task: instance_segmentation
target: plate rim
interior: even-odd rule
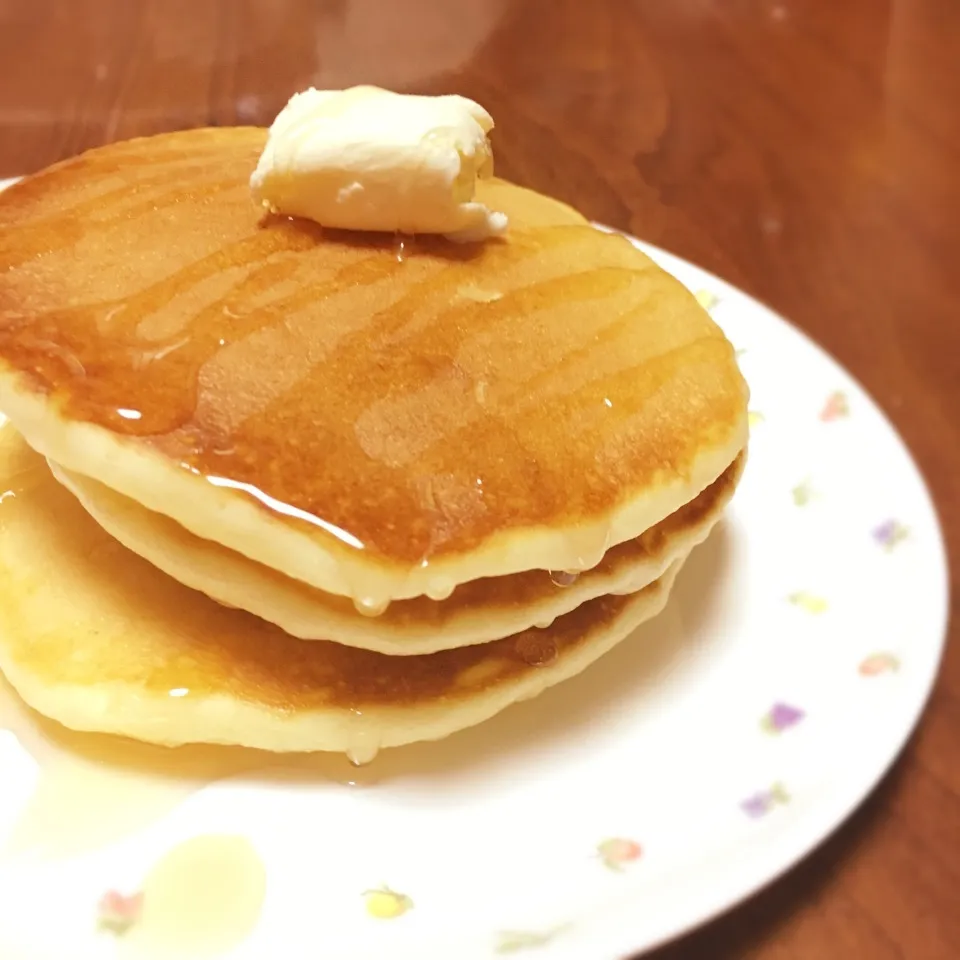
[[[702,928],[738,908],[782,878],[833,837],[871,797],[896,764],[917,731],[932,696],[941,669],[949,636],[951,587],[949,557],[939,510],[926,478],[906,441],[883,407],[852,372],[813,337],[768,304],[689,259],[616,228],[594,222],[600,230],[621,235],[669,272],[671,261],[698,273],[707,280],[709,288],[749,300],[769,316],[764,319],[777,321],[802,340],[820,361],[839,369],[867,403],[895,444],[917,487],[918,502],[928,511],[935,537],[928,547],[939,574],[935,588],[940,597],[936,647],[926,672],[917,681],[917,689],[897,735],[886,749],[876,751],[880,760],[871,755],[870,761],[852,768],[862,772],[858,776],[850,773],[832,793],[833,803],[818,804],[810,814],[777,835],[782,843],[769,842],[749,862],[761,861],[753,870],[739,871],[754,876],[724,887],[724,895],[701,898],[706,902],[696,910],[682,911],[698,918],[667,925],[660,935],[639,946],[633,946],[624,938],[612,938],[603,955],[604,960],[634,960]],[[783,842],[783,838],[795,838],[793,843]],[[593,953],[588,960],[599,960]]]
[[[621,235],[671,273],[671,262],[700,275],[712,290],[745,299],[767,314],[763,319],[777,321],[802,340],[819,361],[838,369],[866,402],[896,447],[916,486],[917,503],[927,511],[935,537],[924,546],[932,566],[936,565],[938,576],[934,586],[940,609],[935,611],[936,637],[930,636],[930,655],[926,670],[914,678],[911,695],[901,704],[902,719],[884,740],[884,747],[871,749],[860,763],[850,764],[845,775],[827,795],[802,816],[754,848],[742,859],[734,858],[733,878],[714,890],[695,894],[692,904],[685,893],[678,898],[686,906],[673,912],[677,917],[648,931],[655,934],[638,940],[630,902],[638,887],[621,889],[617,894],[604,898],[591,913],[583,913],[573,919],[572,939],[562,938],[545,945],[534,954],[547,960],[627,960],[647,953],[703,927],[730,912],[782,878],[839,831],[875,791],[901,757],[919,727],[940,674],[949,634],[951,588],[949,559],[940,513],[926,478],[910,448],[884,408],[852,372],[806,331],[796,326],[773,307],[685,257],[602,223],[593,223],[600,230]],[[0,192],[24,178],[0,178]],[[601,914],[616,922],[607,928],[597,920]]]

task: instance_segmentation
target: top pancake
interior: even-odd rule
[[[480,199],[511,217],[506,239],[465,246],[434,237],[407,239],[326,231],[309,222],[266,216],[250,199],[247,183],[266,136],[260,129],[240,128],[183,132],[116,144],[57,165],[15,186],[0,197],[0,404],[32,446],[72,471],[92,477],[203,536],[309,584],[377,609],[387,600],[425,594],[442,599],[460,582],[532,569],[582,569],[596,564],[608,546],[633,538],[687,502],[720,475],[746,443],[746,389],[727,339],[687,291],[623,238],[598,232],[563,204],[499,181],[481,184]]]

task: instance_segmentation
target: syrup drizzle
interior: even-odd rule
[[[29,711],[0,674],[0,729],[12,733],[37,764],[37,778],[31,795],[0,850],[0,857],[34,854],[49,859],[73,856],[98,848],[135,833],[166,815],[192,793],[215,781],[263,767],[265,759],[257,752],[200,746],[171,749],[151,746],[108,736],[72,732]]]
[[[407,260],[410,255],[412,247],[412,238],[406,235],[400,234],[396,234],[394,241],[394,255],[397,262],[402,264]]]
[[[610,533],[600,525],[580,523],[612,507],[628,483],[671,462],[682,467],[688,448],[642,442],[664,385],[696,380],[713,386],[689,395],[690,449],[698,445],[696,431],[735,415],[742,398],[731,347],[699,311],[682,327],[647,306],[674,285],[624,242],[573,222],[524,227],[524,216],[511,216],[510,241],[464,246],[421,236],[411,257],[408,239],[347,234],[276,216],[257,220],[245,184],[262,144],[261,136],[239,131],[236,144],[187,134],[156,144],[149,160],[128,145],[109,154],[107,188],[67,186],[59,206],[25,223],[4,216],[18,188],[1,205],[0,355],[59,398],[67,414],[133,436],[294,527],[306,531],[341,561],[349,592],[375,610],[405,587],[444,597],[444,559],[473,551],[495,532],[538,525],[574,530],[557,567],[582,570],[598,562]],[[19,307],[37,291],[17,268],[43,251],[43,269],[70,278],[75,299],[68,305],[54,297],[26,312]],[[167,255],[160,269],[141,269],[129,255],[145,235]],[[483,509],[465,508],[464,488],[484,477]],[[455,497],[439,504],[422,492],[439,477]],[[98,271],[76,268],[85,244],[96,244]],[[217,201],[218,231],[200,230],[213,196]],[[358,550],[371,560],[362,568],[348,566]],[[731,369],[718,377],[718,360],[725,358]],[[137,410],[141,418],[125,419],[118,410]],[[362,477],[362,492],[344,496]],[[463,296],[474,288],[494,296]]]

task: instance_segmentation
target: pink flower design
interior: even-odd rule
[[[106,892],[99,902],[97,910],[97,928],[119,936],[124,934],[140,919],[143,903],[143,893],[138,893],[128,896],[113,890]]]
[[[889,653],[875,653],[862,661],[857,671],[864,677],[871,677],[880,675],[884,673],[895,672],[899,670],[900,664],[898,658]]]
[[[600,843],[597,848],[598,854],[605,866],[612,870],[622,871],[624,865],[640,859],[642,852],[641,846],[634,840],[623,838],[610,838]]]
[[[831,422],[849,415],[849,405],[845,394],[841,391],[835,391],[828,398],[819,416],[820,420],[824,422]]]

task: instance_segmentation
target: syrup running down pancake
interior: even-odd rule
[[[746,389],[727,339],[686,290],[621,237],[601,233],[562,204],[502,182],[481,183],[477,197],[511,219],[505,238],[461,246],[433,236],[408,239],[332,232],[307,222],[263,215],[246,186],[266,136],[256,129],[218,129],[164,135],[97,149],[32,177],[0,196],[0,405],[33,447],[71,472],[85,476],[264,566],[379,613],[392,600],[422,596],[445,599],[461,583],[533,570],[583,570],[595,566],[609,548],[634,539],[696,497],[728,468],[747,442]]]
[[[45,463],[9,425],[0,428],[0,482],[7,489],[0,501],[0,667],[26,703],[73,729],[114,733],[164,745],[201,742],[238,744],[273,751],[346,751],[357,761],[370,760],[379,748],[439,738],[475,724],[578,673],[664,607],[679,563],[648,587],[633,595],[592,599],[543,630],[533,629],[495,642],[422,656],[393,657],[322,641],[298,641],[257,617],[221,606],[163,574],[110,537],[51,475]]]
[[[718,479],[692,501],[638,537],[609,550],[599,565],[575,577],[563,572],[531,571],[502,577],[478,579],[462,585],[444,602],[422,597],[394,602],[380,617],[361,616],[348,599],[328,594],[286,577],[208,540],[202,540],[165,516],[150,511],[94,481],[50,464],[55,476],[74,493],[93,518],[118,541],[178,581],[224,604],[251,612],[304,639],[327,639],[392,655],[422,654],[495,640],[535,627],[547,627],[558,617],[601,595],[635,593],[654,581],[708,536],[733,495],[746,459],[742,454]]]
[[[687,554],[711,532],[739,481],[745,459],[748,393],[728,340],[688,291],[623,238],[600,231],[554,200],[495,179],[478,184],[477,200],[510,218],[506,235],[478,243],[325,230],[315,223],[264,213],[247,189],[265,132],[242,128],[171,134],[104,147],[45,170],[0,196],[0,406],[12,422],[0,429],[0,572],[0,669],[29,705],[73,729],[119,734],[159,744],[225,743],[276,751],[345,751],[363,761],[382,747],[446,737],[576,674],[661,610]]]

